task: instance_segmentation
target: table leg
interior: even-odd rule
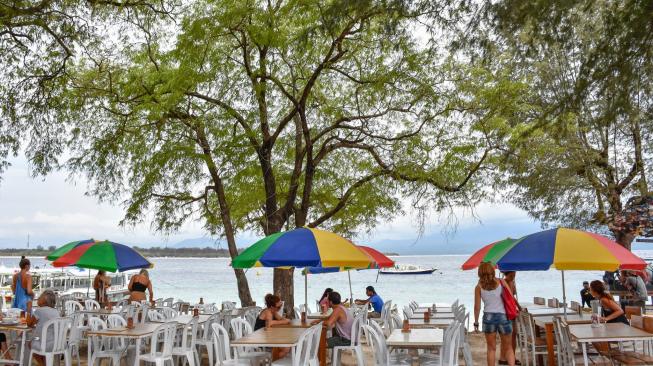
[[[417,349],[409,349],[409,354],[411,358],[411,366],[418,366],[420,365],[419,354]]]
[[[135,347],[134,366],[138,366],[139,365],[139,361],[138,357],[140,353],[141,338],[135,338],[135,343],[136,341]]]
[[[318,353],[318,357],[320,364],[320,366],[326,366],[326,351],[327,353],[326,340],[327,328],[325,323],[323,321],[322,323],[322,328],[319,345]]]
[[[21,347],[20,356],[19,360],[20,364],[23,364],[25,355],[26,337],[27,333],[28,332],[24,331],[20,333],[22,333],[21,340]]]
[[[546,323],[545,327],[546,337],[547,349],[548,365],[552,366],[556,366],[556,359],[554,345],[553,323]]]
[[[588,366],[589,362],[587,352],[587,344],[584,342],[581,343],[582,347],[583,357],[584,361],[584,365],[587,366]]]

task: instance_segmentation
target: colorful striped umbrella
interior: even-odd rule
[[[593,270],[614,271],[618,269],[625,269],[640,270],[646,268],[646,264],[643,260],[612,240],[597,234],[566,228],[556,228],[528,235],[516,240],[512,239],[507,239],[485,246],[471,256],[461,267],[465,270],[476,268],[481,262],[486,261],[492,262],[500,269],[506,271],[522,271],[545,270],[552,268],[563,270]]]
[[[109,241],[96,241],[92,239],[69,243],[61,247],[46,257],[49,260],[53,260],[53,266],[57,267],[76,266],[82,268],[101,270],[112,272],[143,268],[149,268],[153,267],[152,263],[135,250],[125,245]]]
[[[311,228],[299,228],[292,230],[273,234],[264,238],[253,244],[231,261],[232,268],[271,267],[332,267],[369,268],[372,264],[372,259],[358,248],[350,241],[334,233]]]
[[[50,261],[53,261],[59,258],[63,255],[67,253],[74,248],[82,244],[95,243],[96,241],[92,239],[87,240],[73,241],[62,246],[57,249],[48,255],[46,259]]]
[[[371,258],[372,263],[368,269],[377,269],[389,267],[394,267],[394,261],[382,253],[373,248],[359,245],[358,248]],[[351,282],[351,268],[345,267],[329,267],[325,268],[321,267],[306,267],[301,273],[306,276],[309,274],[315,274],[332,273],[344,271],[348,271],[348,276],[350,291],[350,299],[353,303],[353,294]],[[305,282],[308,279],[305,277]]]
[[[372,264],[371,258],[350,241],[334,233],[311,228],[297,228],[293,230],[273,234],[266,237],[253,244],[231,261],[232,268],[271,267],[324,267],[369,268]],[[307,308],[307,281],[305,276],[305,305]]]
[[[557,228],[538,232],[525,236],[517,240],[507,239],[485,246],[475,253],[461,267],[466,270],[478,267],[481,262],[488,261],[494,264],[502,271],[530,271],[547,270],[552,268],[561,269],[564,311],[566,317],[566,295],[564,270],[593,270],[614,271],[618,269],[625,269],[640,270],[646,268],[647,263],[617,243],[601,235],[567,228]]]
[[[303,270],[302,274],[312,274],[331,273],[344,271],[348,271],[352,269],[378,269],[382,268],[393,267],[395,262],[391,259],[382,253],[373,248],[367,246],[363,246],[357,245],[357,248],[364,252],[368,256],[370,257],[371,263],[367,268],[363,268],[335,267],[307,267]]]

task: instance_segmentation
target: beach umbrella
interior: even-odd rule
[[[60,257],[76,247],[83,244],[95,243],[96,241],[93,239],[84,240],[74,241],[66,244],[58,248],[47,256],[46,259],[50,261],[54,261]]]
[[[104,241],[96,241],[91,239],[77,242],[71,242],[59,248],[45,258],[51,260],[54,267],[76,266],[81,268],[101,270],[112,272],[121,272],[134,269],[145,268],[152,268],[153,264],[131,247],[106,240]]]
[[[359,268],[369,268],[372,264],[372,258],[359,249],[350,241],[334,233],[312,228],[297,228],[293,230],[273,234],[263,238],[246,249],[231,262],[232,268],[273,267],[336,267]],[[305,304],[307,307],[307,281],[305,281]]]
[[[373,248],[359,245],[358,248],[371,258],[372,262],[368,269],[378,269],[382,268],[393,267],[395,262],[391,259],[382,253]],[[333,273],[336,272],[347,271],[348,275],[350,292],[350,301],[353,301],[353,294],[351,282],[351,268],[345,267],[306,267],[302,272],[304,276],[311,274]]]
[[[561,270],[563,290],[563,301],[566,305],[566,295],[564,277],[564,270],[593,270],[614,271],[620,269],[643,270],[646,266],[646,262],[617,243],[603,236],[593,233],[565,228],[555,228],[534,233],[515,240],[507,239],[485,246],[471,256],[463,265],[464,270],[475,268],[483,261],[490,261],[503,271],[530,271],[547,270],[551,268]]]

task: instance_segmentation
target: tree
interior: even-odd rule
[[[133,21],[139,18],[155,19],[170,16],[177,3],[173,1],[165,2],[145,0],[13,0],[0,3],[0,102],[0,176],[8,165],[7,158],[18,153],[22,148],[31,164],[35,175],[47,173],[57,166],[57,157],[63,153],[64,141],[60,140],[66,127],[53,111],[61,108],[60,93],[67,84],[68,73],[76,58],[87,52],[86,48],[106,37],[107,25]]]
[[[525,3],[508,0],[485,6],[473,23],[472,29],[479,31],[467,39],[475,47],[477,60],[494,69],[509,69],[515,77],[529,80],[531,110],[514,116],[513,125],[522,125],[521,138],[513,140],[512,148],[506,156],[506,166],[510,174],[508,183],[516,185],[513,201],[543,223],[610,231],[619,243],[628,248],[645,224],[632,215],[626,215],[626,201],[633,196],[647,197],[651,194],[649,186],[653,148],[648,142],[653,131],[653,83],[651,77],[653,69],[653,26],[650,1],[554,1]]]
[[[376,1],[333,1],[248,2],[224,1],[190,3],[177,23],[138,22],[121,48],[114,43],[94,45],[96,50],[81,57],[60,100],[66,105],[54,112],[71,126],[65,136],[71,156],[65,167],[86,176],[91,185],[89,193],[103,200],[122,201],[126,204],[125,225],[152,219],[154,229],[164,232],[174,231],[188,220],[203,220],[208,231],[225,236],[231,256],[237,255],[236,232],[250,229],[267,235],[298,226],[321,227],[352,236],[402,212],[402,198],[410,198],[415,208],[441,210],[460,205],[470,205],[485,196],[484,183],[496,152],[510,133],[498,109],[481,109],[475,102],[486,91],[497,99],[496,87],[473,69],[459,66],[432,43],[423,42],[412,29],[430,20],[432,30],[440,23],[430,2]],[[283,297],[289,310],[293,307],[292,270],[275,270],[274,291]],[[234,269],[241,302],[246,305],[252,302],[244,272]],[[454,92],[457,83],[467,87],[466,92]],[[479,80],[481,88],[471,87]]]

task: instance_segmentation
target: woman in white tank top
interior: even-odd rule
[[[495,276],[495,270],[493,265],[488,262],[482,262],[478,269],[479,281],[475,289],[474,321],[474,328],[477,332],[479,327],[478,323],[482,301],[484,308],[482,329],[485,334],[487,346],[487,366],[495,366],[496,358],[496,333],[500,333],[502,353],[506,356],[507,364],[511,366],[515,366],[515,358],[514,351],[512,347],[512,323],[506,316],[503,300],[501,296],[503,290],[502,281]]]

